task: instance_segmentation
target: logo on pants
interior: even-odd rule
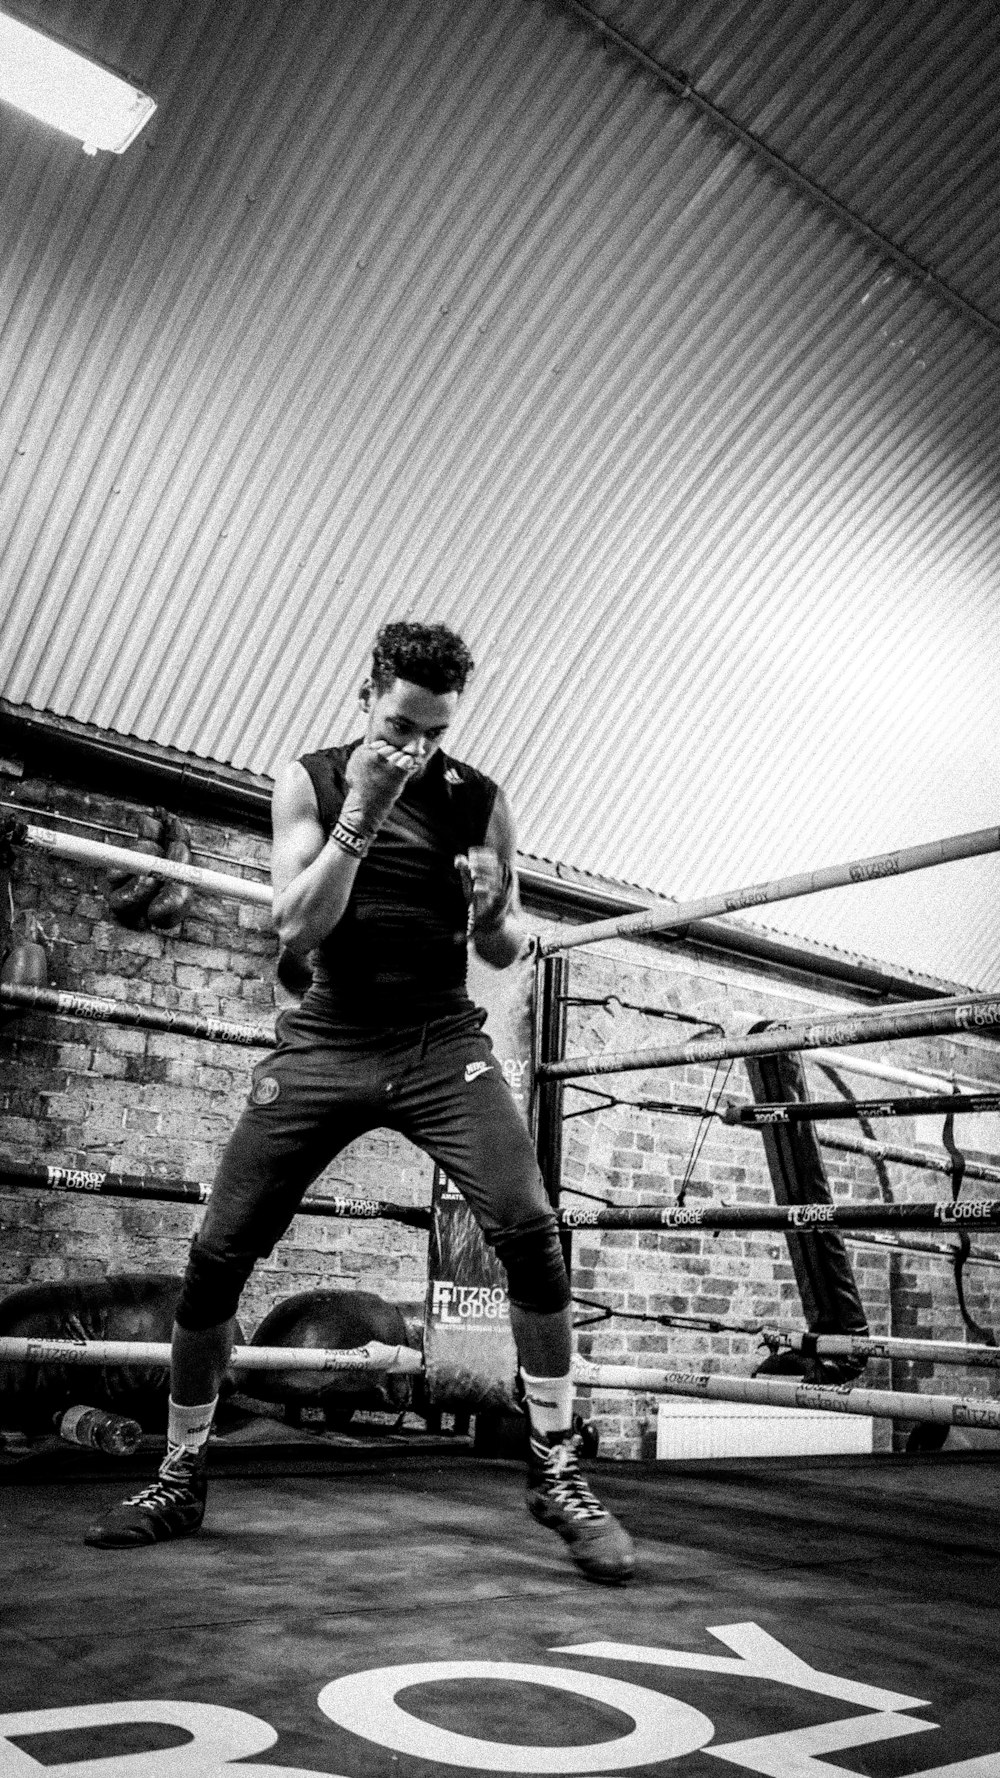
[[[470,1083],[484,1074],[490,1072],[490,1064],[486,1061],[474,1061],[466,1064],[464,1077],[466,1082]]]
[[[278,1080],[272,1076],[265,1075],[255,1082],[251,1094],[251,1102],[257,1106],[266,1106],[272,1104],[279,1096],[280,1088]]]

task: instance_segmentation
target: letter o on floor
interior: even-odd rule
[[[675,1698],[618,1680],[576,1670],[515,1663],[460,1661],[398,1665],[364,1671],[332,1681],[319,1693],[318,1706],[336,1724],[394,1752],[442,1764],[511,1773],[605,1773],[681,1756],[703,1747],[713,1736],[714,1724],[700,1712]],[[610,1706],[632,1718],[635,1727],[624,1736],[591,1745],[564,1747],[518,1745],[481,1740],[437,1727],[409,1714],[396,1703],[397,1693],[409,1687],[456,1680],[533,1684],[574,1694]]]

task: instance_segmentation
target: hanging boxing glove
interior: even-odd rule
[[[179,927],[194,892],[189,884],[169,880],[161,882],[146,911],[146,921],[151,928],[161,931],[171,930]],[[165,844],[166,859],[187,863],[191,862],[190,834],[179,819],[161,810],[156,810],[162,821],[162,840]]]
[[[112,886],[108,894],[108,903],[113,916],[122,924],[133,928],[144,926],[147,908],[159,888],[161,879],[149,874],[116,871],[112,873]],[[148,855],[160,856],[161,822],[154,816],[141,815],[139,819],[138,845],[137,850]]]
[[[48,955],[41,941],[42,935],[36,921],[30,917],[26,937],[14,939],[12,931],[12,941],[0,965],[0,982],[6,985],[45,987],[49,986]]]

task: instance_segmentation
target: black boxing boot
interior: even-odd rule
[[[167,1453],[160,1467],[157,1481],[113,1507],[85,1533],[84,1542],[97,1548],[127,1548],[143,1546],[188,1535],[198,1530],[203,1520],[207,1490],[207,1444],[196,1450],[182,1445],[168,1445]]]
[[[573,1561],[587,1578],[607,1584],[623,1584],[631,1578],[634,1566],[634,1548],[631,1538],[613,1515],[603,1507],[581,1473],[578,1458],[581,1439],[570,1431],[545,1438],[530,1430],[527,1505],[532,1517],[558,1532],[566,1543]]]

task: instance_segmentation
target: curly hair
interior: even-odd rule
[[[470,651],[462,639],[445,625],[393,620],[378,631],[373,653],[371,677],[377,693],[385,692],[396,678],[402,678],[437,694],[455,691],[461,693],[474,666]]]

